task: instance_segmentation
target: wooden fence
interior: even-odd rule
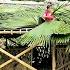
[[[70,53],[66,52],[66,47],[65,46],[67,45],[59,45],[58,47],[56,46],[55,48],[55,44],[53,48],[52,46],[52,70],[70,70]]]

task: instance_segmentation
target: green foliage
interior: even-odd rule
[[[65,22],[65,23],[69,23],[70,25],[70,17],[69,13],[70,15],[70,11],[69,7],[64,7],[60,9],[56,12],[55,13],[56,18]]]
[[[43,11],[43,8],[39,7],[35,9],[26,7],[21,6],[23,5],[17,5],[19,6],[15,5],[17,6],[10,5],[12,6],[7,6],[9,7],[2,5],[4,6],[0,6],[0,28],[9,28],[13,29],[22,27],[30,25],[37,25],[38,24],[37,21],[38,21],[37,18],[39,15],[40,17]]]

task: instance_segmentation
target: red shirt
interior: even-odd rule
[[[44,14],[44,19],[48,21],[50,21],[54,19],[54,15],[52,15],[52,13],[50,11],[46,10],[46,12]]]

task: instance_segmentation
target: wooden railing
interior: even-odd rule
[[[31,28],[22,28],[24,29],[19,29],[11,30],[3,29],[5,30],[0,30],[0,34],[23,34],[33,29]]]

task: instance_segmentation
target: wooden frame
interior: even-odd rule
[[[17,58],[24,54],[28,52],[34,48],[36,46],[32,46],[22,52],[15,56],[12,55],[6,51],[1,48],[0,47],[0,52],[1,52],[10,57],[11,58],[13,58],[4,63],[0,65],[0,69],[1,68],[15,60],[24,66],[25,66],[31,70],[38,70],[36,69],[23,61],[22,61],[19,59]]]

